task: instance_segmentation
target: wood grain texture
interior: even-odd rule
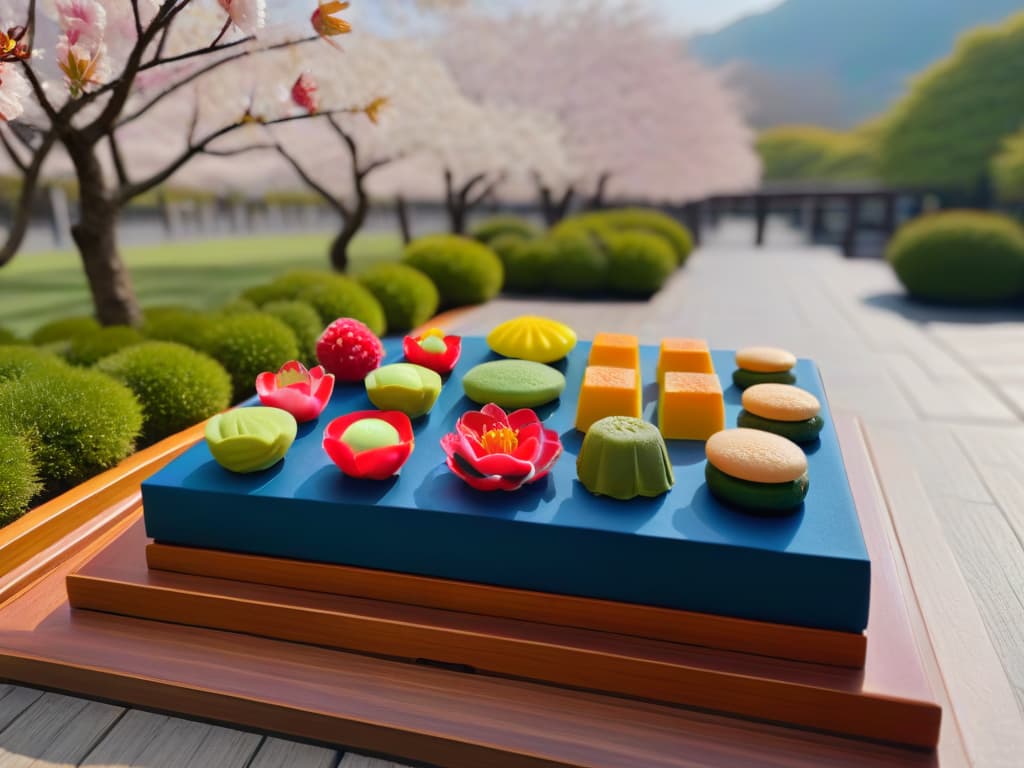
[[[0,611],[0,676],[82,693],[100,691],[118,701],[287,734],[296,738],[345,744],[369,754],[386,754],[450,768],[535,768],[539,766],[606,768],[775,765],[780,766],[935,766],[937,754],[911,751],[685,710],[479,675],[463,675],[369,657],[251,637],[72,610],[49,596],[62,594],[65,576],[97,551],[78,553]],[[955,753],[957,730],[944,725],[939,755]],[[859,505],[864,486],[854,486]]]
[[[112,705],[70,697],[54,693],[46,693],[41,696],[0,734],[0,768],[28,768],[32,766],[51,768],[76,766],[119,718],[124,710]]]
[[[264,740],[248,768],[335,768],[340,757],[335,750],[272,737]]]
[[[70,605],[154,620],[232,631],[392,657],[462,665],[481,671],[766,719],[857,736],[930,747],[937,742],[939,716],[906,633],[907,622],[896,615],[876,624],[874,640],[886,653],[864,671],[801,663],[597,632],[390,603],[149,570],[142,555],[146,541],[142,525],[133,526],[67,580]],[[885,584],[877,579],[873,597],[880,611],[899,600],[899,594],[885,596]]]
[[[866,635],[781,625],[646,606],[543,593],[351,567],[173,546],[151,542],[146,545],[146,562],[151,569],[295,589],[341,595],[561,626],[566,626],[789,659],[862,668],[866,651]]]
[[[38,699],[42,696],[42,692],[34,689],[11,685],[0,685],[0,734]]]

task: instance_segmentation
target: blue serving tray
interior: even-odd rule
[[[868,617],[870,565],[820,377],[813,362],[800,359],[795,370],[799,385],[820,398],[825,425],[818,443],[808,446],[810,489],[803,507],[786,518],[755,518],[722,505],[709,494],[704,481],[704,444],[696,441],[669,441],[677,485],[663,497],[623,502],[591,495],[576,479],[575,462],[583,437],[573,427],[578,394],[590,344],[581,342],[558,367],[567,377],[563,398],[536,411],[563,438],[564,454],[547,478],[513,493],[474,491],[448,470],[439,441],[464,411],[479,408],[463,396],[460,379],[472,366],[495,357],[480,338],[463,338],[463,356],[430,414],[414,423],[417,447],[398,477],[384,482],[344,477],[321,449],[322,430],[331,419],[351,411],[372,408],[362,385],[340,385],[319,421],[304,426],[285,460],[267,471],[250,475],[234,475],[215,464],[204,442],[195,446],[142,484],[147,535],[164,543],[355,566],[798,625],[861,632]],[[712,356],[725,390],[727,426],[735,426],[741,393],[732,386],[733,352],[716,350]],[[655,420],[657,347],[641,347],[645,418]],[[402,360],[400,340],[387,340],[387,363]]]

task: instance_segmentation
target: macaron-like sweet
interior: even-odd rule
[[[796,365],[796,357],[791,353],[781,348],[760,346],[742,348],[736,352],[737,369],[733,374],[733,382],[737,388],[742,389],[762,383],[794,384],[797,380],[791,369]]]
[[[798,443],[816,440],[825,423],[820,415],[820,403],[814,395],[807,391],[791,385],[766,383],[754,385],[743,392],[742,399],[743,409],[738,416],[737,425],[745,428],[758,429],[776,434]]]
[[[657,428],[641,419],[627,416],[608,416],[593,423],[587,431],[577,459],[577,474],[581,483],[592,493],[627,501],[638,496],[655,497],[667,492],[674,484],[674,475],[664,440]]]
[[[258,406],[233,409],[214,416],[207,422],[205,429],[206,442],[215,461],[225,469],[238,473],[251,473],[268,469],[282,460],[293,443],[297,433],[297,421],[291,414],[279,408]]]
[[[545,404],[559,397],[565,387],[565,379],[561,372],[544,364],[520,359],[508,359],[482,363],[474,367],[463,377],[462,382],[466,396],[471,400],[482,405],[493,403],[505,409],[532,408]]]
[[[564,358],[577,344],[577,336],[574,330],[563,323],[542,316],[524,315],[499,324],[487,335],[487,343],[493,351],[505,357],[528,360],[541,363],[550,363]]]
[[[439,374],[425,367],[410,363],[397,363],[383,366],[371,371],[364,380],[367,394],[373,405],[380,409],[401,411],[411,418],[422,416],[430,411],[437,399],[442,387],[442,380]]]
[[[721,501],[751,513],[773,515],[787,513],[799,507],[806,495],[809,485],[807,458],[797,444],[785,438],[769,432],[745,428],[722,431],[711,436],[705,446],[707,458],[705,475],[709,491]]]

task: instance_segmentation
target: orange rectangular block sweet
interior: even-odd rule
[[[639,369],[639,338],[634,335],[601,332],[597,334],[592,343],[587,365],[630,368]]]
[[[681,338],[664,338],[660,346],[657,372],[659,384],[665,372],[677,372],[714,373],[713,363],[707,342],[701,339]]]
[[[725,428],[725,410],[723,392],[718,376],[714,374],[669,371],[665,373],[660,389],[658,413],[658,424],[664,439],[706,440],[713,434]]]
[[[576,420],[576,430],[586,432],[593,423],[607,416],[618,415],[640,418],[642,409],[642,397],[639,373],[635,367],[587,366],[578,400]]]

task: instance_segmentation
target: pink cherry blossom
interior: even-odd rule
[[[11,121],[20,117],[23,112],[23,100],[29,95],[30,87],[28,82],[15,66],[9,63],[0,63],[0,120]]]
[[[96,0],[57,0],[56,6],[59,24],[69,46],[78,46],[91,55],[96,53],[103,42],[107,19],[106,9]]]
[[[246,34],[252,34],[257,30],[263,28],[266,22],[266,5],[265,0],[218,0],[221,7],[229,16],[233,25]]]

